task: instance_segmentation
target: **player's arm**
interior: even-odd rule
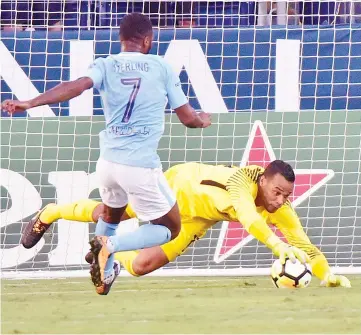
[[[189,103],[186,103],[186,104],[179,107],[175,109],[175,111],[179,119],[186,127],[191,128],[204,128],[208,127],[211,123],[210,115],[206,113],[202,112],[198,113],[191,107]]]
[[[296,258],[303,262],[308,261],[307,255],[302,251],[297,248],[292,247],[285,243],[277,237],[269,227],[264,218],[257,212],[253,197],[252,198],[251,182],[241,169],[229,178],[226,188],[230,195],[231,201],[236,213],[238,220],[248,232],[261,242],[270,248],[276,256],[280,257],[281,262],[284,263],[286,258],[293,260]]]
[[[84,77],[73,81],[67,82],[62,83],[49,90],[30,100],[25,101],[11,100],[6,100],[2,103],[1,108],[5,111],[11,114],[24,111],[35,107],[67,101],[82,94],[86,90],[93,87],[93,81],[88,77]]]
[[[295,246],[304,251],[309,255],[311,268],[314,275],[319,278],[322,282],[328,286],[342,286],[349,287],[350,283],[346,277],[333,275],[330,268],[327,260],[322,252],[314,245],[311,242],[304,230],[297,214],[290,204],[286,204],[275,213],[272,216],[272,221],[285,237],[289,244]]]
[[[209,114],[202,112],[198,113],[192,108],[187,99],[182,89],[180,79],[174,72],[168,64],[164,62],[164,65],[166,73],[166,87],[168,99],[170,105],[172,109],[174,109],[179,119],[186,127],[193,128],[205,128],[211,125],[211,118]]]
[[[102,82],[103,74],[103,59],[97,59],[90,67],[87,75],[76,80],[62,83],[32,99],[24,101],[14,100],[5,100],[1,105],[1,109],[11,114],[24,111],[35,107],[67,101],[78,96],[87,90],[93,87],[99,88]]]

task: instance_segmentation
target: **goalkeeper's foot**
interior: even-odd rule
[[[93,261],[90,272],[92,281],[96,289],[96,292],[101,295],[105,295],[110,290],[106,288],[110,284],[109,278],[105,278],[104,271],[105,273],[105,267],[110,254],[106,246],[107,241],[109,237],[103,236],[97,236],[90,241],[91,251],[93,255]]]
[[[23,248],[29,249],[35,246],[40,240],[51,225],[51,224],[44,223],[40,221],[40,214],[50,206],[54,206],[56,204],[49,204],[39,211],[38,212],[35,217],[30,220],[25,229],[22,235],[21,242],[21,244],[25,247]]]

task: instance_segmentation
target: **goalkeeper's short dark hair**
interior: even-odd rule
[[[295,176],[294,171],[290,164],[287,163],[281,160],[275,160],[269,164],[266,168],[263,174],[266,177],[270,176],[270,177],[275,175],[278,174],[282,175],[286,180],[293,183],[295,180]]]
[[[147,36],[150,36],[152,33],[152,23],[148,17],[140,13],[130,13],[132,14],[125,15],[121,21],[120,26],[119,34],[121,40],[125,41],[136,40],[140,40]]]

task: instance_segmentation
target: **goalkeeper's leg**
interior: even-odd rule
[[[163,250],[161,246],[156,246],[151,248],[134,251],[128,251],[115,253],[115,262],[120,262],[126,271],[132,275],[137,277],[145,275],[154,271],[162,267],[170,262],[167,255]],[[92,265],[93,259],[93,255],[90,251],[85,258],[88,263]]]
[[[37,244],[47,230],[48,230],[52,223],[59,219],[64,219],[73,221],[88,222],[96,222],[102,210],[103,203],[88,199],[84,199],[73,203],[61,205],[54,204],[50,204],[46,206],[37,213],[35,217],[30,220],[25,229],[22,236],[21,243],[27,249],[31,248]]]
[[[172,261],[178,256],[182,254],[195,239],[193,234],[189,234],[186,226],[182,225],[181,230],[177,237],[173,240],[160,246],[156,246],[140,250],[132,251],[117,252],[114,257],[116,261],[119,261],[126,270],[133,276],[142,276],[152,272],[162,267]],[[93,261],[93,253],[89,252],[86,256],[86,261],[91,264]]]
[[[182,224],[180,232],[175,239],[160,246],[156,246],[140,250],[119,252],[115,253],[115,260],[119,261],[126,270],[133,276],[142,276],[152,272],[162,267],[175,259],[185,251],[188,247],[194,241],[203,235],[204,231],[199,229],[196,222]],[[86,261],[91,264],[93,261],[93,253],[89,252],[86,256]]]
[[[183,254],[192,243],[202,237],[211,224],[198,219],[199,220],[183,220],[181,227],[181,231],[175,239],[162,245],[136,251],[128,251],[115,253],[115,260],[119,261],[126,270],[133,276],[142,276],[152,272],[175,260],[179,255]],[[86,257],[87,262],[91,264],[93,255],[90,251]]]

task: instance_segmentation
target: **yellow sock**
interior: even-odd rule
[[[138,277],[139,275],[134,272],[132,265],[134,260],[137,256],[139,253],[139,251],[125,251],[123,252],[119,252],[114,255],[115,259],[119,261],[128,272],[132,275]]]
[[[45,209],[41,214],[39,219],[43,223],[50,224],[59,219],[63,219],[75,221],[86,222],[93,222],[93,218],[92,215],[94,210],[100,203],[96,201],[89,199],[84,199],[73,203],[61,205],[48,205]]]

